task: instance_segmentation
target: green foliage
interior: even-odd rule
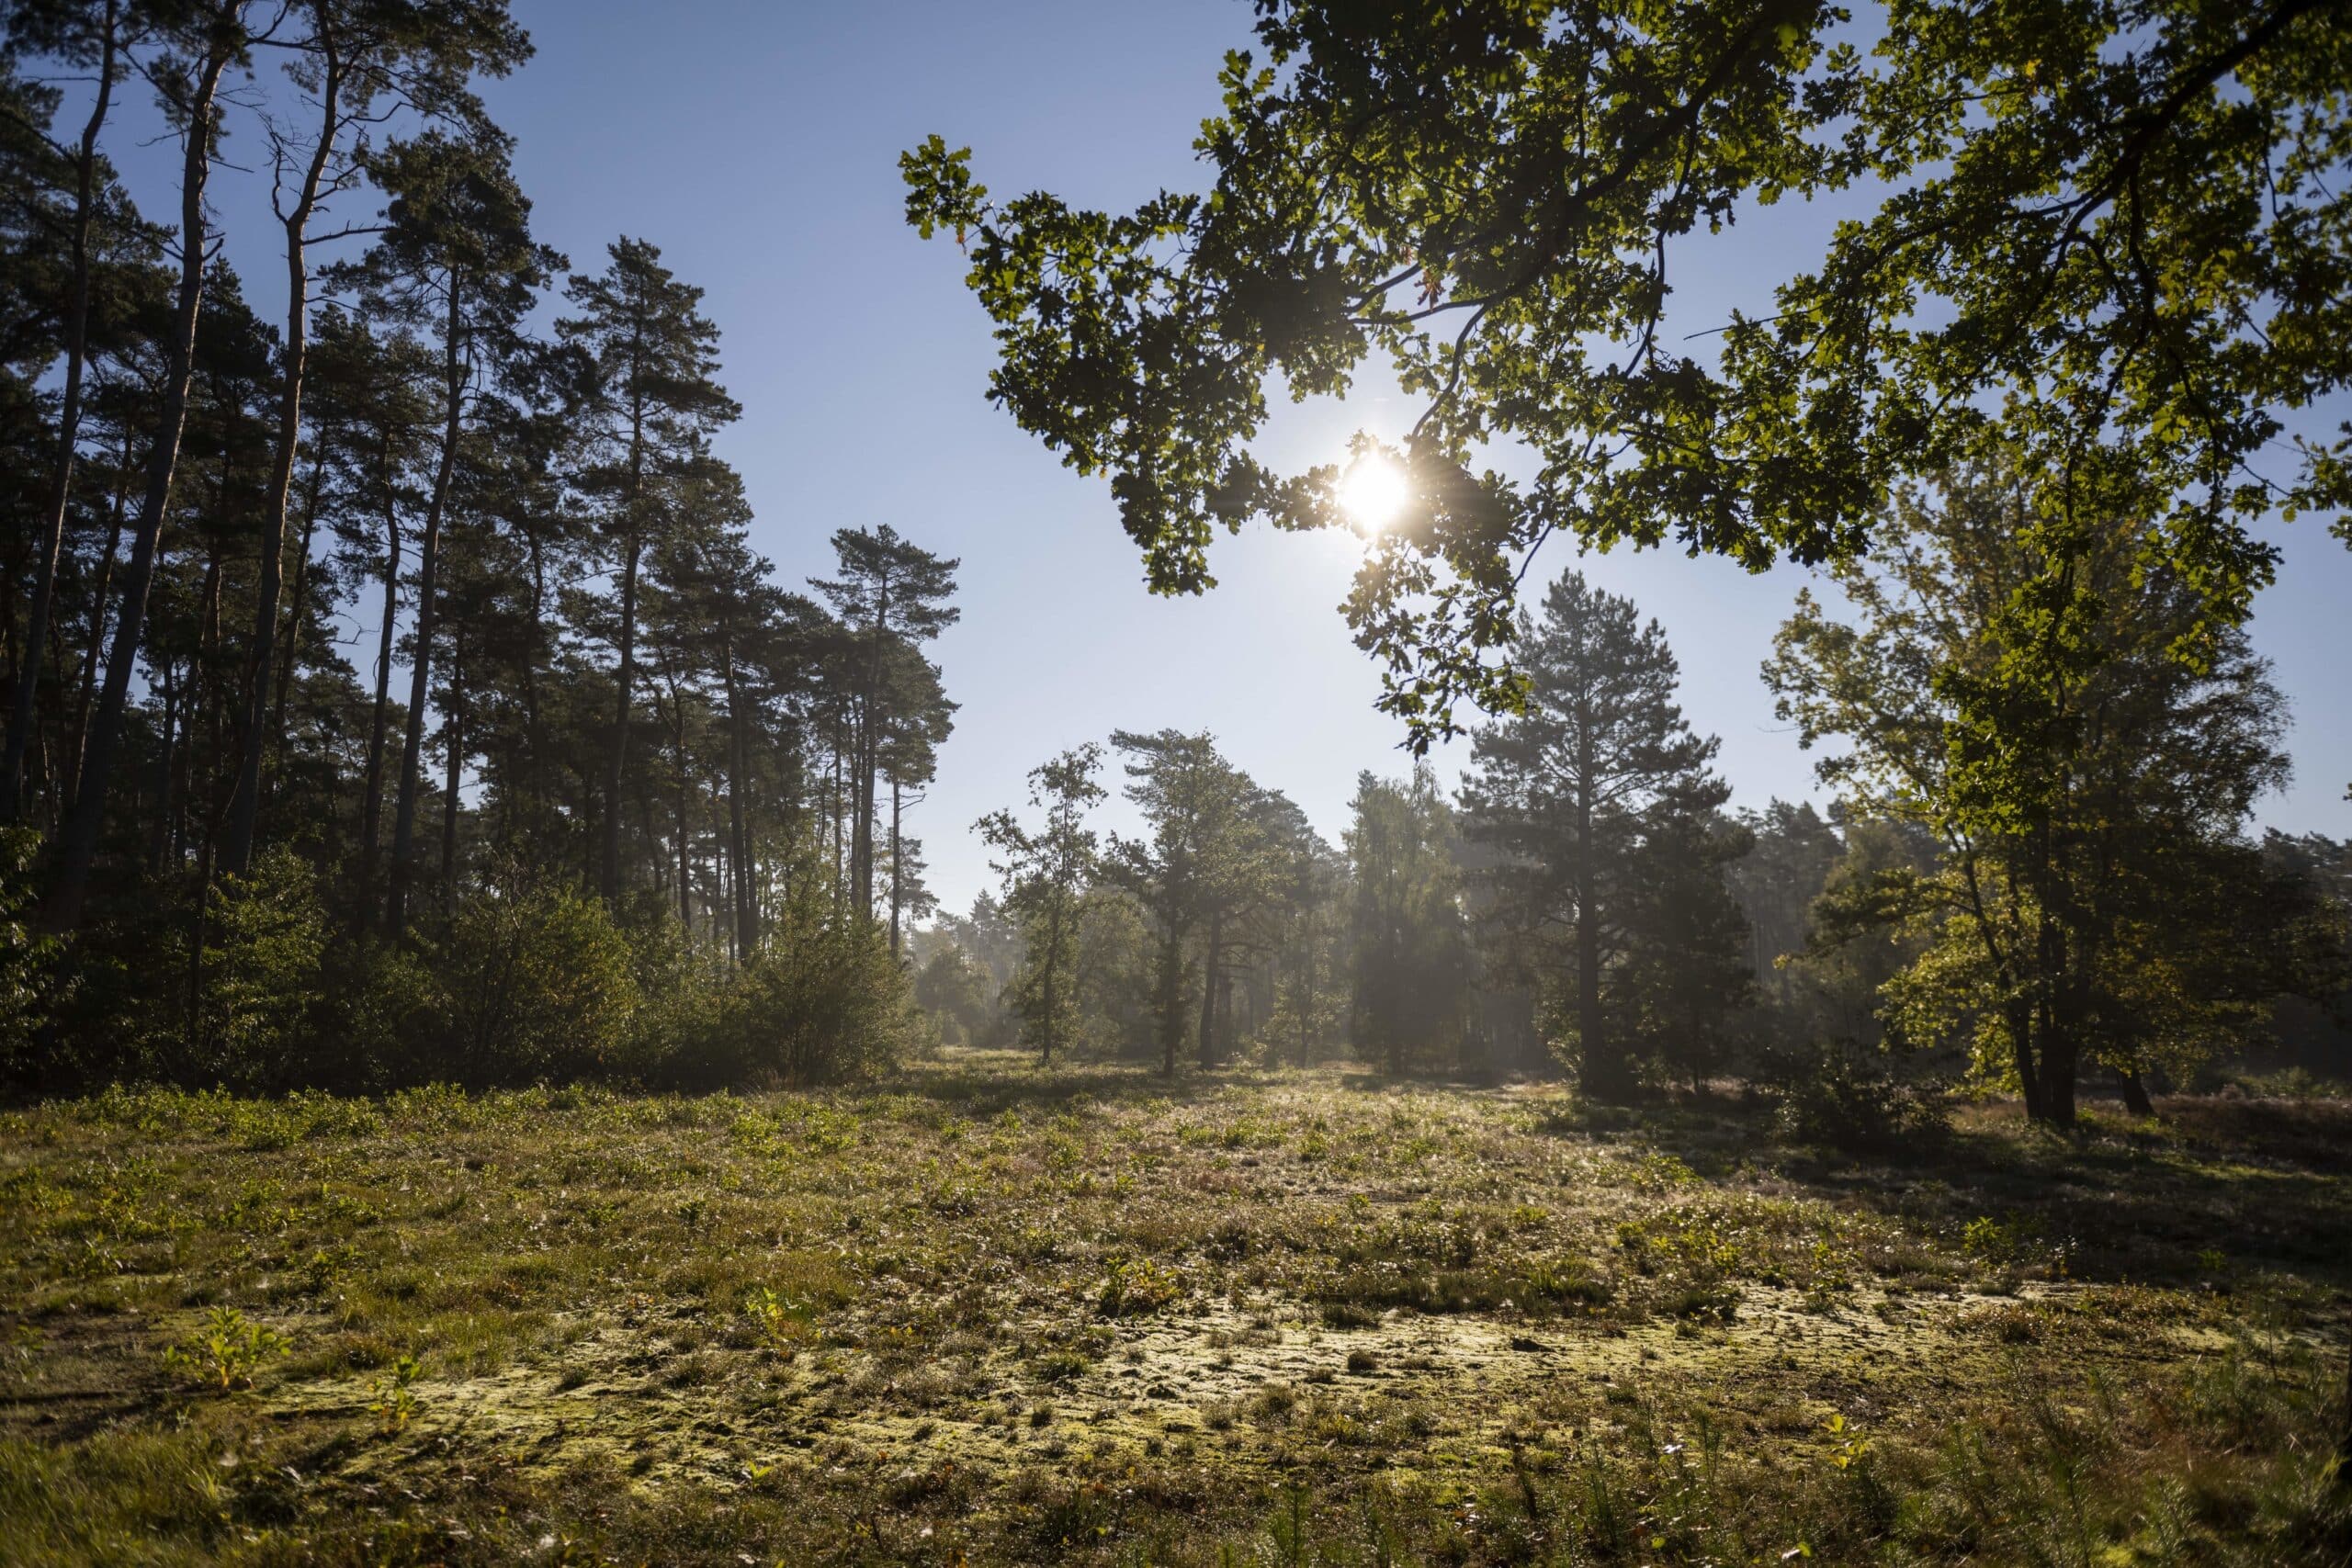
[[[986,968],[950,940],[934,945],[915,972],[912,987],[915,1002],[932,1016],[942,1035],[951,1043],[980,1044],[988,1042],[996,1016],[993,978]]]
[[[402,1354],[394,1361],[388,1374],[370,1382],[370,1413],[376,1416],[379,1432],[389,1437],[404,1430],[419,1413],[422,1404],[413,1390],[422,1371],[422,1363],[414,1354]]]
[[[1164,1265],[1148,1258],[1114,1260],[1106,1271],[1096,1297],[1096,1309],[1103,1316],[1112,1318],[1151,1314],[1179,1300],[1186,1290],[1182,1276]]]
[[[1796,1142],[1849,1151],[1883,1153],[1921,1146],[1921,1141],[1939,1134],[1946,1125],[1945,1111],[1930,1091],[1895,1073],[1884,1058],[1850,1046],[1831,1043],[1815,1048],[1808,1056],[1783,1060],[1777,1074],[1778,1115],[1784,1133]]]
[[[905,971],[891,953],[887,931],[871,921],[831,911],[810,891],[786,907],[761,946],[728,984],[709,1033],[652,1069],[659,1081],[695,1084],[724,1082],[804,1085],[857,1079],[876,1073],[898,1060],[921,1036],[921,1021]]]
[[[1096,869],[1099,840],[1084,822],[1086,812],[1106,795],[1095,780],[1102,749],[1092,743],[1062,754],[1030,773],[1030,803],[1043,813],[1041,824],[1033,831],[1008,811],[993,812],[976,825],[979,836],[1003,858],[991,863],[1004,882],[1002,907],[1020,925],[1024,956],[1007,996],[1023,1021],[1024,1037],[1038,1048],[1042,1061],[1051,1063],[1057,1043],[1071,1039],[1081,1026],[1081,928],[1085,886]]]
[[[445,1071],[463,1081],[509,1083],[599,1075],[615,1069],[640,998],[629,944],[600,902],[560,883],[521,880],[503,890],[480,894],[460,903],[434,969],[447,1030]]]
[[[288,1353],[292,1342],[277,1330],[249,1319],[236,1308],[223,1306],[210,1309],[199,1327],[185,1339],[168,1346],[163,1354],[165,1367],[193,1376],[208,1388],[221,1393],[251,1388],[263,1364]]]
[[[778,1294],[770,1285],[754,1286],[743,1303],[743,1314],[762,1344],[787,1362],[814,1340],[812,1303],[802,1298]]]
[[[41,846],[40,835],[27,828],[0,829],[0,1080],[15,1077],[30,1066],[36,1036],[50,1017],[60,957],[56,941],[35,930],[28,918],[35,899],[34,872]]]
[[[1593,544],[1675,542],[1743,562],[1850,560],[1875,541],[1889,489],[1951,463],[1995,408],[2025,447],[2038,515],[2073,514],[2098,490],[2079,457],[2111,437],[2165,496],[2149,551],[2198,601],[2190,643],[2240,618],[2274,559],[2246,526],[2270,506],[2340,508],[2352,490],[2343,445],[2305,444],[2293,479],[2239,481],[2280,428],[2277,414],[2345,386],[2346,195],[2339,179],[2352,40],[2325,6],[1902,0],[1865,55],[1843,7],[1817,0],[1560,6],[1473,0],[1435,28],[1420,8],[1312,3],[1259,7],[1259,55],[1230,53],[1220,77],[1225,105],[1198,139],[1213,190],[1159,194],[1129,214],[1085,210],[1042,191],[998,202],[937,135],[902,157],[910,223],[967,247],[967,284],[998,327],[991,397],[1080,473],[1104,472],[1157,592],[1201,592],[1213,533],[1259,516],[1295,529],[1341,524],[1334,465],[1279,476],[1255,456],[1272,384],[1301,396],[1340,393],[1379,359],[1423,409],[1402,446],[1412,504],[1370,547],[1347,611],[1419,745],[1457,728],[1456,703],[1514,708],[1520,691],[1505,650],[1523,555],[1561,527]],[[1720,259],[1745,209],[1845,192],[1867,215],[1816,231],[1821,260],[1778,288],[1771,315],[1684,322],[1668,315],[1671,279]],[[1495,446],[1522,447],[1521,481],[1467,466]]]
[[[1470,956],[1456,857],[1457,825],[1427,765],[1419,765],[1407,781],[1385,781],[1360,773],[1345,842],[1350,863],[1350,970],[1352,985],[1350,1037],[1359,1052],[1394,1075],[1414,1067],[1458,1066],[1470,1000]]]
[[[1691,731],[1675,699],[1679,667],[1657,622],[1642,623],[1632,602],[1598,589],[1572,570],[1548,590],[1542,617],[1522,617],[1514,646],[1529,684],[1522,710],[1480,729],[1462,796],[1466,836],[1483,851],[1490,974],[1543,994],[1589,1095],[1624,1097],[1645,1061],[1668,1061],[1689,1077],[1712,1062],[1716,1033],[1747,987],[1746,925],[1724,882],[1724,868],[1746,851],[1745,834],[1719,818],[1730,787],[1711,769],[1719,743]]]
[[[1857,815],[1910,826],[1942,851],[1932,867],[1890,871],[1870,886],[1921,950],[1883,989],[1890,1031],[1907,1043],[1965,1041],[1984,1077],[2018,1088],[2038,1116],[2071,1122],[2077,1075],[2095,1063],[2129,1076],[2189,1072],[2265,1015],[2268,997],[2297,985],[2278,955],[2305,946],[2254,933],[2292,923],[2242,829],[2256,797],[2285,779],[2282,700],[2238,627],[2208,625],[2199,589],[2153,559],[2161,499],[2121,451],[2086,455],[2083,468],[2106,479],[2096,503],[2064,518],[2039,513],[2021,453],[1995,447],[1942,479],[1937,497],[1905,491],[1883,531],[1903,545],[1878,568],[1840,567],[1837,578],[1857,617],[1841,624],[1807,595],[1780,635],[1767,676],[1804,742],[1845,741],[1819,768]]]
[[[256,858],[252,873],[198,888],[201,910],[172,910],[168,924],[141,919],[116,935],[157,935],[156,950],[126,970],[117,1024],[127,1035],[113,1061],[91,1064],[102,1070],[158,1070],[182,1080],[251,1089],[279,1089],[303,1081],[317,1038],[330,929],[311,866],[288,851],[273,850]]]

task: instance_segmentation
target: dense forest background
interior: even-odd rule
[[[1713,741],[1682,718],[1673,652],[1637,607],[1568,571],[1502,635],[1523,686],[1471,729],[1472,764],[1458,793],[1424,768],[1360,781],[1340,844],[1203,735],[1142,728],[1042,762],[1030,797],[980,821],[1002,883],[964,914],[937,913],[910,824],[956,710],[928,648],[954,620],[956,563],[883,524],[836,531],[831,576],[790,585],[753,549],[744,487],[710,443],[741,412],[716,379],[719,328],[651,241],[624,236],[580,265],[543,245],[475,85],[519,66],[529,46],[498,3],[293,6],[26,0],[11,8],[0,120],[6,546],[0,670],[7,697],[0,1061],[20,1087],[156,1077],[257,1089],[590,1077],[684,1086],[836,1079],[944,1040],[1204,1066],[1354,1054],[1392,1074],[1572,1072],[1598,1098],[1745,1080],[1826,1136],[1892,1137],[1933,1116],[1931,1089],[1968,1082],[2019,1091],[2036,1116],[2068,1122],[2082,1087],[2146,1100],[2232,1069],[2341,1071],[2352,850],[2324,837],[2252,836],[2253,808],[2286,774],[2284,705],[2237,623],[2214,631],[2200,584],[2144,565],[2166,502],[2118,456],[2097,515],[2056,552],[2029,526],[2037,458],[2021,439],[1984,432],[1887,508],[1877,551],[1833,568],[1835,603],[1801,600],[1764,673],[1779,717],[1821,746],[1836,804],[1733,811]],[[288,293],[281,322],[251,311],[204,205],[232,107],[272,176]],[[1967,672],[2000,670],[2026,633],[2000,607],[2059,567],[2086,583],[2069,679],[1991,732]],[[106,156],[130,92],[154,93],[184,144],[177,214],[137,211]],[[1141,813],[1132,839],[1092,825],[1113,788]],[[99,84],[68,123],[51,75]]]

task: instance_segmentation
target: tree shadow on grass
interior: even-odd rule
[[[2161,1101],[2152,1120],[2094,1105],[2071,1134],[2033,1126],[2013,1104],[1960,1106],[1948,1128],[1856,1152],[1792,1145],[1780,1136],[1768,1105],[1724,1100],[1562,1110],[1548,1129],[1671,1153],[1709,1183],[1763,1180],[1802,1195],[1883,1214],[1955,1239],[1972,1221],[1989,1218],[2036,1247],[2064,1253],[2066,1276],[2086,1282],[2228,1287],[2232,1282],[2274,1270],[2339,1289],[2352,1288],[2352,1102],[2180,1097]]]

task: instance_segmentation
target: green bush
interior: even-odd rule
[[[56,971],[57,942],[36,932],[28,920],[33,903],[33,873],[41,842],[39,833],[22,829],[0,829],[0,1077],[22,1077],[32,1064],[33,1048],[49,1010]]]
[[[159,882],[147,907],[118,926],[76,942],[86,995],[69,1032],[83,1043],[71,1069],[91,1077],[153,1076],[188,1084],[222,1086],[243,1091],[280,1089],[307,1080],[325,996],[322,972],[331,933],[311,866],[291,852],[277,850],[260,855],[248,875],[228,875],[198,891],[187,882]]]
[[[601,903],[567,886],[521,883],[478,893],[458,905],[433,968],[439,993],[448,1075],[465,1081],[510,1083],[607,1076],[623,1069],[622,1052],[640,997],[629,945]]]
[[[1879,1151],[1942,1133],[1947,1122],[1941,1104],[1916,1086],[1897,1077],[1882,1057],[1834,1044],[1785,1065],[1780,1090],[1779,1115],[1783,1134],[1798,1142],[1853,1151]]]
[[[713,1025],[699,1040],[684,1042],[665,1066],[664,1077],[684,1087],[721,1082],[802,1085],[854,1079],[885,1069],[918,1041],[923,1024],[905,973],[889,950],[887,933],[872,922],[836,919],[812,897],[787,907],[750,962],[733,976]]]

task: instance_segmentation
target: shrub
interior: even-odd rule
[[[566,886],[513,881],[475,896],[458,906],[435,969],[453,1075],[467,1080],[513,1082],[598,1076],[615,1070],[639,996],[629,945],[599,902]]]
[[[1942,1132],[1947,1122],[1942,1107],[1912,1084],[1899,1078],[1882,1059],[1842,1047],[1829,1045],[1807,1061],[1797,1062],[1781,1088],[1780,1120],[1784,1134],[1800,1142],[1849,1150],[1882,1150]]]
[[[248,876],[227,875],[201,891],[201,912],[164,907],[118,934],[122,1039],[116,1050],[146,1068],[180,1081],[248,1090],[282,1089],[299,1080],[308,1067],[309,1045],[324,994],[321,974],[330,931],[311,867],[289,851],[275,850],[259,856]]]
[[[232,1307],[213,1307],[199,1328],[187,1339],[168,1347],[163,1355],[166,1367],[191,1375],[206,1386],[222,1393],[251,1387],[263,1362],[287,1353],[290,1341],[276,1330],[250,1320]]]
[[[41,841],[38,833],[27,829],[0,829],[0,1076],[22,1077],[32,1065],[33,1045],[47,1014],[57,943],[37,933],[27,920],[33,902],[33,870]]]
[[[834,918],[810,897],[787,908],[749,963],[735,974],[708,1029],[684,1042],[662,1066],[662,1077],[675,1083],[768,1082],[797,1086],[867,1077],[891,1064],[917,1040],[922,1024],[903,970],[889,951],[887,933],[872,921]]]

